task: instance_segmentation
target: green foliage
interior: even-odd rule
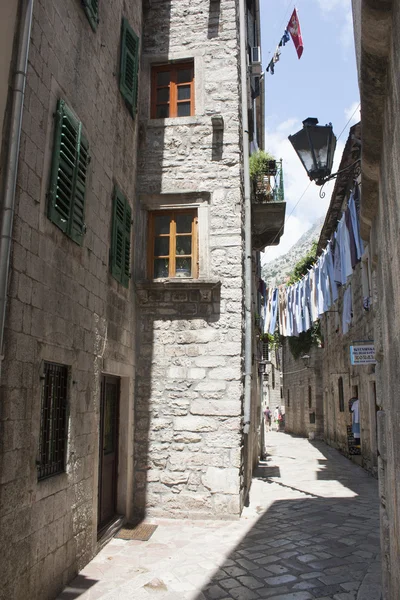
[[[321,346],[323,342],[322,334],[319,320],[317,320],[308,331],[300,333],[298,337],[288,337],[288,341],[290,350],[293,357],[296,361],[301,355],[308,354],[312,346]]]
[[[251,155],[249,159],[249,166],[250,178],[254,179],[261,175],[268,174],[269,165],[270,161],[276,161],[273,155],[263,150],[258,150]]]
[[[268,343],[269,347],[269,349],[278,349],[282,344],[282,337],[279,332],[279,329],[277,328],[274,334],[265,333],[260,336],[261,341],[265,343]]]
[[[305,275],[312,265],[316,262],[317,254],[317,250],[318,242],[315,240],[312,244],[310,251],[300,260],[296,264],[293,271],[289,276],[288,285],[290,285],[301,279],[303,275]]]

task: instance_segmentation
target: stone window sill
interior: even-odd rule
[[[209,279],[171,278],[166,279],[136,282],[137,289],[152,290],[163,290],[168,289],[172,290],[185,289],[213,289],[221,286],[221,280]]]
[[[153,127],[163,127],[183,125],[196,125],[201,123],[201,119],[197,116],[191,116],[187,117],[162,118],[147,119],[146,126],[150,128]]]

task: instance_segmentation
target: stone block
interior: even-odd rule
[[[233,468],[226,468],[222,469],[214,467],[208,467],[206,473],[203,475],[202,480],[203,485],[213,493],[234,494],[239,494],[240,482],[239,469]]]
[[[216,431],[218,427],[218,424],[215,419],[211,418],[192,416],[186,416],[184,417],[178,417],[174,419],[174,430],[176,431],[201,432],[207,432]]]
[[[222,400],[218,401],[204,400],[198,400],[191,403],[190,410],[191,414],[198,415],[232,416],[236,416],[241,414],[241,403],[237,401],[226,401]]]

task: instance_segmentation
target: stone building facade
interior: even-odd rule
[[[313,345],[307,353],[308,359],[295,359],[292,355],[287,338],[283,344],[283,402],[285,409],[285,432],[313,439],[324,439],[324,412],[322,378],[322,349]]]
[[[1,598],[51,598],[96,553],[98,528],[107,518],[107,502],[117,501],[116,513],[132,516],[134,348],[135,309],[132,283],[123,286],[111,273],[109,255],[112,244],[113,209],[117,187],[132,207],[135,197],[136,143],[139,124],[128,109],[120,90],[121,25],[124,18],[138,34],[142,28],[141,3],[116,0],[100,4],[97,23],[88,2],[37,0],[19,3],[13,36],[14,52],[9,55],[7,85],[0,92],[6,96],[1,161],[3,186],[6,175],[7,148],[17,50],[29,9],[33,9],[19,156],[1,379],[0,488]],[[113,422],[107,442],[118,455],[118,469],[107,483],[98,473],[106,474],[105,462],[99,471],[99,451],[106,438],[102,425],[111,413]],[[107,490],[113,488],[116,499],[107,498]],[[8,3],[3,3],[0,12],[9,11]],[[59,167],[54,167],[55,157],[60,157]],[[119,410],[119,426],[114,418]]]
[[[9,266],[0,260],[0,302],[6,308],[1,370],[0,447],[0,536],[3,558],[0,565],[1,597],[45,600],[54,596],[94,554],[122,522],[148,515],[238,518],[259,453],[261,393],[256,336],[252,334],[250,421],[244,425],[244,363],[245,321],[258,302],[259,251],[266,243],[277,243],[283,228],[284,202],[259,207],[257,215],[257,243],[252,246],[253,269],[249,282],[253,297],[245,315],[244,245],[246,176],[243,116],[249,109],[254,121],[252,143],[263,147],[262,84],[260,80],[258,0],[147,0],[99,2],[92,0],[21,0],[16,8],[0,7],[1,47],[5,61],[0,67],[0,114],[2,121],[1,184],[7,190],[10,169],[9,135],[17,96],[14,74],[21,80],[19,49],[30,40],[19,152],[16,145],[17,178],[12,207],[1,201],[1,249],[12,239]],[[240,64],[245,47],[245,70]]]
[[[218,2],[200,1],[194,2],[146,2],[143,38],[143,82],[140,95],[137,231],[135,273],[139,319],[135,451],[135,511],[155,515],[235,518],[240,515],[246,491],[245,471],[256,459],[256,433],[259,426],[259,392],[254,384],[251,430],[245,451],[242,424],[243,394],[242,365],[244,333],[243,227],[244,223],[240,56],[238,52],[238,1]],[[151,280],[147,258],[152,242],[149,225],[152,215],[182,214],[193,210],[198,227],[198,278],[161,277]],[[159,118],[153,114],[154,73],[167,64],[194,68],[193,96],[195,105],[189,117]],[[253,19],[249,29],[259,38],[259,26],[256,22],[255,3],[249,1],[247,19]],[[257,382],[257,361],[253,364],[253,380]]]
[[[400,589],[400,573],[398,567],[400,559],[400,505],[398,489],[398,467],[400,459],[399,414],[399,371],[398,366],[400,319],[399,312],[400,282],[399,278],[400,256],[398,249],[398,232],[400,175],[398,158],[400,143],[398,122],[399,116],[399,93],[400,41],[397,32],[400,22],[400,9],[399,4],[390,0],[383,2],[368,2],[364,0],[353,0],[354,27],[359,75],[362,123],[362,174],[361,231],[363,239],[369,242],[371,268],[376,290],[374,329],[377,362],[376,369],[376,383],[378,402],[381,409],[377,415],[378,467],[381,508],[381,538],[383,569],[383,598],[387,600],[397,597]]]

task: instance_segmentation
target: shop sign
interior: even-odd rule
[[[355,342],[350,348],[350,353],[351,365],[376,364],[375,353],[375,346],[374,342],[367,341],[365,342]]]

